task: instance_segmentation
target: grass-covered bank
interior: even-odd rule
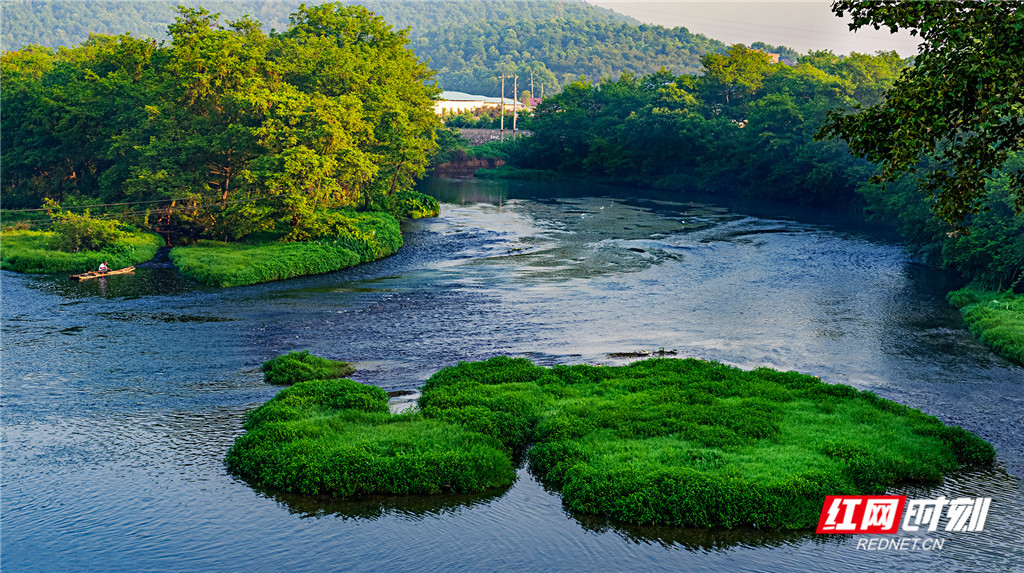
[[[0,233],[0,268],[27,273],[78,273],[96,269],[102,261],[107,261],[109,267],[116,269],[138,264],[150,260],[164,244],[163,239],[157,235],[140,232],[124,233],[99,250],[82,249],[77,252],[69,252],[56,249],[53,245],[58,233],[46,231],[18,230],[11,230]]]
[[[998,353],[1024,366],[1024,295],[1018,295],[1011,292],[991,292],[967,287],[947,294],[947,298],[953,306],[961,310],[969,330],[983,342]]]
[[[316,231],[317,239],[293,242],[233,243],[210,241],[199,241],[192,245],[173,248],[169,256],[182,274],[204,284],[224,287],[248,285],[328,272],[380,259],[395,253],[403,245],[399,221],[389,214],[380,212],[349,212],[328,218],[322,229]]]
[[[559,490],[569,510],[603,515],[628,523],[700,527],[810,528],[817,521],[824,495],[877,493],[904,481],[935,481],[961,464],[991,463],[995,456],[992,446],[961,428],[945,426],[936,418],[848,386],[827,384],[812,376],[766,369],[747,371],[700,360],[653,359],[619,367],[570,366],[538,367],[526,360],[500,357],[483,362],[465,363],[439,371],[424,385],[419,414],[388,415],[381,390],[346,381],[310,381],[295,385],[249,415],[246,433],[229,452],[228,466],[258,483],[291,491],[340,494],[469,491],[510,483],[512,463],[525,453],[532,472],[548,486]],[[442,469],[456,475],[438,477]]]

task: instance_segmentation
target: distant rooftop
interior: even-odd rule
[[[501,103],[501,98],[495,97],[489,97],[480,95],[476,95],[455,91],[443,91],[438,97],[439,100],[450,101],[479,101],[488,103],[499,104]],[[510,95],[505,98],[505,103],[509,103],[515,98]]]

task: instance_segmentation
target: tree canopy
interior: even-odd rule
[[[436,149],[435,130],[440,124],[432,109],[437,92],[430,69],[406,46],[408,37],[362,7],[328,4],[296,10],[285,32],[266,34],[257,21],[247,16],[225,22],[205,9],[183,8],[169,29],[169,45],[130,36],[93,36],[79,47],[55,51],[34,46],[3,54],[3,191],[5,207],[36,207],[46,198],[90,202],[125,202],[166,206],[165,221],[192,235],[239,238],[287,221],[294,236],[301,236],[316,210],[348,205],[368,206],[375,194],[386,196],[408,187],[423,174]]]
[[[903,174],[916,172],[923,157],[935,158],[919,181],[921,188],[935,198],[933,208],[940,217],[958,227],[970,213],[977,213],[985,204],[986,182],[1008,175],[1000,171],[1014,152],[1024,151],[1024,7],[1016,1],[898,1],[866,2],[847,0],[833,3],[833,10],[838,16],[851,15],[851,31],[867,26],[892,30],[907,29],[922,39],[914,67],[907,68],[891,88],[884,93],[884,100],[866,107],[855,106],[853,114],[838,110],[830,114],[819,135],[840,137],[849,142],[851,151],[877,163],[876,181],[895,181]],[[1016,168],[1008,174],[1016,212],[1024,211],[1024,172]]]

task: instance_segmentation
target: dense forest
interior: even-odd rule
[[[628,72],[643,74],[665,68],[680,73],[692,73],[699,69],[701,56],[709,52],[725,49],[723,44],[680,28],[564,19],[530,20],[516,18],[499,21],[479,21],[456,27],[433,29],[422,34],[414,43],[418,54],[429,58],[442,86],[485,95],[497,95],[501,87],[496,75],[501,72],[520,75],[520,90],[529,89],[532,79],[534,96],[555,92],[582,76],[595,80]]]
[[[434,87],[430,69],[407,48],[407,37],[362,7],[321,6],[299,9],[287,29],[267,35],[251,17],[222,22],[205,10],[184,8],[170,28],[168,44],[130,36],[94,36],[79,46],[58,52],[34,46],[2,55],[3,199],[5,209],[36,208],[51,200],[66,206],[119,203],[135,206],[137,218],[184,236],[237,239],[284,226],[289,241],[319,236],[335,223],[326,210],[346,206],[368,207],[411,188],[437,149],[435,132],[441,125],[433,110]]]
[[[492,95],[500,93],[499,73],[517,74],[524,80],[522,92],[532,74],[535,95],[554,93],[581,76],[594,80],[627,72],[642,74],[665,68],[678,73],[696,72],[703,54],[724,49],[723,44],[680,28],[641,25],[625,16],[578,1],[530,0],[372,0],[360,3],[398,29],[410,28],[410,47],[437,71],[436,80],[445,89]],[[288,15],[297,9],[300,0],[178,1],[127,2],[107,1],[84,2],[24,0],[4,3],[3,43],[6,50],[32,44],[54,47],[77,45],[88,38],[89,33],[120,34],[166,39],[166,27],[174,20],[174,5],[201,6],[229,21],[247,14],[263,23],[264,31],[288,29]]]
[[[54,47],[70,47],[85,41],[91,33],[114,35],[126,33],[163,40],[168,39],[167,26],[174,22],[176,5],[195,8],[201,6],[230,20],[248,14],[261,23],[265,31],[288,29],[290,16],[303,3],[309,6],[321,4],[323,0],[150,0],[130,2],[115,0],[2,0],[4,22],[2,40],[5,51],[32,44]],[[342,5],[361,4],[386,20],[396,29],[410,28],[413,38],[430,29],[457,27],[473,22],[504,20],[509,18],[546,20],[556,18],[604,23],[619,22],[636,23],[628,17],[577,1],[529,0],[369,0],[365,1],[345,0]]]
[[[956,270],[995,289],[1021,284],[1024,243],[1024,217],[1014,215],[1010,172],[1020,168],[1022,158],[1016,156],[1001,175],[992,179],[984,208],[965,222],[970,232],[958,232],[931,211],[932,200],[919,192],[915,177],[909,176],[884,186],[868,182],[877,166],[850,154],[844,141],[815,138],[829,110],[877,104],[909,64],[892,53],[841,57],[828,52],[809,52],[797,65],[771,64],[765,54],[736,44],[723,53],[704,55],[700,74],[676,75],[663,71],[638,77],[630,74],[597,82],[578,81],[541,103],[527,125],[536,135],[507,145],[515,167],[608,179],[664,188],[741,194],[860,211],[875,219],[896,225],[925,262]]]

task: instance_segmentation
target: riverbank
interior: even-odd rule
[[[464,363],[438,371],[423,386],[419,413],[390,415],[382,389],[346,380],[309,380],[291,387],[248,415],[245,433],[228,452],[228,467],[257,484],[300,493],[339,496],[480,491],[512,483],[512,466],[526,454],[531,471],[548,487],[560,491],[565,506],[574,512],[607,516],[625,523],[699,527],[805,529],[816,524],[824,495],[878,494],[901,482],[937,482],[960,465],[989,464],[996,455],[991,445],[971,433],[916,410],[845,385],[825,383],[816,377],[764,368],[745,371],[708,360],[652,359],[618,367],[574,366],[539,367],[524,359],[498,357],[482,362]]]
[[[0,233],[0,268],[25,273],[79,273],[95,269],[105,260],[110,268],[117,269],[134,265],[150,260],[164,244],[164,240],[158,235],[141,232],[125,234],[115,240],[107,247],[98,251],[82,250],[74,253],[57,250],[51,247],[51,241],[56,237],[56,233],[45,231],[21,230],[11,230]]]
[[[1024,364],[1024,295],[1016,295],[1009,292],[992,292],[967,287],[947,294],[947,301],[960,310],[970,331],[997,353],[1019,364]]]
[[[249,285],[329,272],[380,259],[395,254],[403,243],[399,220],[435,217],[439,214],[439,205],[433,197],[414,191],[401,191],[386,199],[385,211],[334,210],[325,214],[316,240],[281,242],[284,231],[262,242],[230,242],[202,240],[173,248],[168,256],[182,275],[206,285],[225,287]],[[105,260],[111,268],[121,268],[149,261],[165,243],[159,235],[141,232],[124,234],[102,250],[83,250],[71,254],[51,247],[56,234],[50,231],[9,230],[0,235],[0,268],[28,273],[76,273],[94,269]]]

